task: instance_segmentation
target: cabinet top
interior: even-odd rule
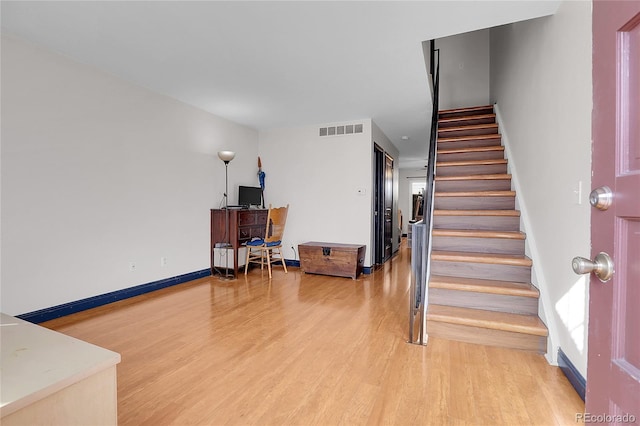
[[[2,313],[0,319],[2,329],[1,340],[1,366],[2,374],[0,380],[2,391],[1,400],[2,416],[5,416],[87,377],[119,363],[121,358],[119,354],[111,351]]]
[[[259,212],[266,212],[269,210],[260,208],[259,209],[255,208],[239,208],[231,207],[227,210],[229,210],[229,212],[238,211],[246,212],[249,211],[254,212],[252,211]],[[212,213],[214,211],[225,211],[228,209],[222,208],[218,209],[211,209]]]
[[[320,242],[305,242],[298,245],[302,246],[319,247],[342,248],[349,248],[347,249],[360,248],[365,247],[365,245],[359,244],[348,244],[340,243]]]

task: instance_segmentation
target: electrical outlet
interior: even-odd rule
[[[136,270],[136,263],[134,262],[130,262],[129,265],[129,270],[132,272]]]
[[[167,258],[165,257],[161,257],[160,262],[160,266],[163,267],[167,266]]]

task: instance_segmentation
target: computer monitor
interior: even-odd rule
[[[238,203],[239,205],[248,207],[253,206],[258,206],[262,205],[262,189],[259,187],[239,186],[239,198]]]

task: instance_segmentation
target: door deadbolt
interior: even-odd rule
[[[592,206],[598,209],[603,211],[608,209],[611,205],[613,200],[613,193],[609,187],[605,186],[594,189],[589,196],[589,201]]]
[[[602,282],[606,282],[610,280],[614,272],[614,265],[612,259],[607,253],[602,252],[597,255],[593,261],[580,257],[573,258],[572,263],[573,271],[577,274],[588,274],[593,272]]]

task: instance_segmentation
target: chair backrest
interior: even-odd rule
[[[281,241],[283,236],[287,217],[288,209],[289,205],[288,204],[284,207],[274,208],[273,209],[270,203],[267,220],[267,225],[265,235],[265,242]]]

